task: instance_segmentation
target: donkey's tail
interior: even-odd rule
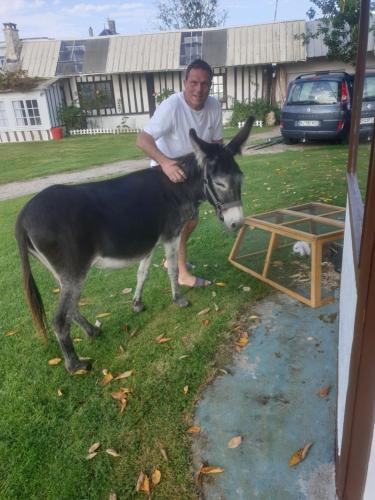
[[[22,226],[19,219],[16,225],[16,229],[15,233],[18,244],[22,270],[23,284],[26,300],[29,306],[31,313],[33,322],[39,334],[47,341],[47,324],[45,311],[41,296],[31,271],[31,268],[29,258],[28,244],[29,242],[27,234],[25,230]]]

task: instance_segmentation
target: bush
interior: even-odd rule
[[[61,106],[58,110],[58,116],[62,123],[66,128],[67,134],[69,135],[70,130],[78,129],[87,128],[87,124],[85,112],[80,108],[72,104],[70,105],[65,105]]]
[[[0,72],[0,90],[2,91],[6,90],[21,91],[25,91],[34,89],[37,85],[45,79],[38,77],[27,77],[27,71],[19,69],[20,70],[13,71],[5,70]]]
[[[232,117],[231,116],[230,125],[236,127],[237,127],[238,122],[242,122],[246,120],[249,116],[255,116],[256,120],[261,120],[265,123],[266,115],[271,111],[275,111],[276,121],[279,122],[280,116],[280,108],[276,105],[272,105],[263,99],[255,99],[250,101],[248,100],[241,102],[234,100]]]

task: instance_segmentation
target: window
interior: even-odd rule
[[[30,126],[41,125],[41,120],[37,100],[26,100],[22,101],[13,101],[12,103],[16,118],[16,122],[18,126]]]
[[[338,102],[339,96],[339,83],[336,81],[311,81],[307,82],[299,82],[294,84],[288,100],[288,104],[334,104]]]
[[[184,32],[181,34],[180,55],[180,65],[185,66],[189,65],[193,61],[198,58],[202,58],[202,41],[203,37],[201,31],[197,32]]]
[[[57,65],[56,74],[82,73],[83,69],[83,63],[86,49],[83,41],[61,41],[59,56]]]
[[[224,83],[224,75],[222,74],[217,74],[219,75],[214,75],[213,78],[211,87],[210,94],[219,100],[219,102],[223,102],[226,98],[225,96]]]
[[[80,103],[80,107],[90,115],[94,115],[98,114],[100,110],[105,110],[111,108],[115,108],[113,89],[111,80],[105,81],[78,82],[77,85]]]
[[[8,126],[7,113],[6,115],[5,103],[1,101],[0,102],[0,127],[6,127]]]

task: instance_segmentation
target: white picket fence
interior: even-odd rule
[[[137,133],[141,132],[141,129],[135,128],[96,128],[94,129],[79,129],[71,130],[70,133],[72,135],[87,135],[108,134],[112,134],[133,133]]]
[[[261,120],[255,120],[254,122],[254,126],[257,127],[263,127],[263,121]],[[244,126],[245,125],[245,121],[241,122],[238,122],[238,128],[240,128]]]

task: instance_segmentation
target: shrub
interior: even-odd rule
[[[155,99],[158,104],[159,104],[166,99],[171,95],[175,93],[173,89],[164,89],[158,94],[155,93]]]
[[[84,111],[80,108],[72,104],[70,105],[65,105],[61,106],[58,110],[58,116],[62,123],[66,128],[67,134],[69,135],[70,130],[78,129],[87,128],[86,116]]]
[[[231,116],[230,125],[236,127],[238,122],[242,122],[246,120],[250,115],[255,116],[256,120],[260,120],[265,121],[266,116],[270,111],[274,111],[278,123],[280,116],[280,110],[278,106],[269,104],[266,100],[262,99],[255,99],[250,101],[248,100],[241,102],[234,100],[232,117]]]
[[[36,87],[36,86],[45,79],[38,77],[31,77],[27,76],[27,71],[19,69],[20,70],[13,71],[5,70],[0,72],[0,91],[11,90],[18,91],[24,91],[31,90]]]

